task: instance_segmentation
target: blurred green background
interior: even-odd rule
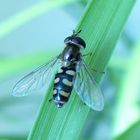
[[[63,50],[64,46],[63,40],[66,36],[71,35],[72,31],[76,26],[87,4],[88,0],[74,1],[59,1],[52,3],[45,0],[25,0],[21,1],[13,0],[12,1],[6,0],[4,1],[0,0],[0,139],[26,139],[32,127],[42,99],[44,95],[43,89],[36,94],[21,98],[12,97],[11,94],[12,89],[17,80],[41,64],[46,62]],[[109,64],[106,70],[106,74],[102,77],[101,87],[103,91],[105,99],[105,107],[103,112],[99,113],[91,111],[86,122],[81,134],[81,139],[86,139],[87,137],[92,140],[93,138],[97,140],[110,140],[115,139],[120,140],[131,139],[140,140],[140,87],[139,89],[140,81],[140,25],[140,13],[139,15],[140,0],[138,0],[135,5],[117,44]]]

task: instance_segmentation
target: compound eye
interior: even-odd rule
[[[67,37],[66,39],[65,37],[64,43],[69,43],[72,39],[72,37]]]
[[[78,37],[76,37],[72,39],[72,43],[73,42],[76,44],[83,46],[85,49],[86,45],[85,42],[82,38]]]
[[[79,45],[79,43],[77,39],[78,38],[74,38],[73,37],[72,42]]]

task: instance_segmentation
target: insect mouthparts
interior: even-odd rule
[[[58,103],[60,102],[56,103],[56,105],[58,108],[62,108],[64,104],[65,103]]]

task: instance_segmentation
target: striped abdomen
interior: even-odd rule
[[[55,76],[54,85],[53,96],[53,100],[60,102],[59,101],[66,103],[64,102],[67,102],[71,94],[73,88],[73,84],[75,79],[76,73],[76,64],[74,64],[68,67],[61,67],[61,68]]]

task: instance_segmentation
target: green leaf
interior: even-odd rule
[[[117,138],[114,140],[139,140],[139,138],[140,134],[139,136],[140,130],[140,121],[139,121],[134,124],[126,131]]]
[[[113,50],[117,41],[126,21],[135,2],[135,0],[91,0],[88,4],[86,9],[77,28],[77,31],[82,29],[80,36],[86,41],[87,47],[85,53],[89,52],[93,52],[93,56],[87,56],[86,61],[89,66],[92,67],[98,71],[104,71],[104,69],[107,65],[110,58]],[[84,124],[90,109],[82,103],[82,102],[74,91],[69,101],[62,109],[58,109],[53,103],[49,103],[48,101],[52,96],[52,88],[51,86],[46,95],[42,103],[37,119],[31,132],[28,138],[30,140],[36,140],[40,139],[45,140],[45,139],[50,140],[56,139],[67,140],[74,140],[78,139],[81,130]],[[95,72],[94,75],[96,80],[99,81],[102,75],[101,73]],[[127,7],[126,5],[127,2]],[[99,112],[94,112],[97,113]]]

